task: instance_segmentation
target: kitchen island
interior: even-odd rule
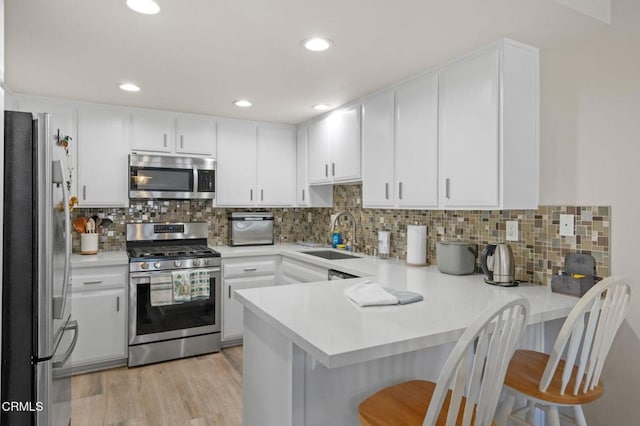
[[[480,275],[456,276],[442,274],[434,267],[412,268],[393,260],[366,258],[342,261],[352,272],[360,270],[371,277],[240,290],[233,295],[244,307],[244,395],[243,418],[245,425],[358,425],[357,408],[361,400],[383,387],[412,378],[436,380],[453,345],[480,312],[493,300],[525,296],[531,304],[530,325],[520,346],[540,350],[544,350],[545,330],[543,323],[564,319],[578,299],[550,292],[548,287],[527,285],[514,288],[501,288],[485,284]],[[342,295],[345,288],[368,279],[389,287],[417,292],[425,296],[423,301],[405,306],[359,307]]]

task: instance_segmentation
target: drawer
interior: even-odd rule
[[[128,271],[127,266],[118,266],[116,267],[96,267],[73,269],[71,275],[73,291],[96,290],[101,290],[107,288],[119,288],[126,287],[128,280]]]
[[[273,275],[277,274],[278,264],[278,258],[271,256],[267,257],[259,257],[223,260],[223,274],[224,278],[242,277],[264,275]]]

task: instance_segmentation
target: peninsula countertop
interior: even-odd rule
[[[235,292],[234,297],[248,309],[329,369],[435,346],[457,340],[480,312],[493,300],[521,296],[527,298],[531,304],[530,324],[566,317],[578,298],[551,292],[547,286],[527,285],[511,288],[496,287],[485,284],[481,275],[454,276],[440,273],[436,267],[409,267],[402,261],[388,259],[384,260],[362,255],[357,259],[329,261],[300,253],[298,248],[282,247],[270,249],[271,253],[294,257],[314,264],[335,267],[364,278],[247,289]],[[371,280],[389,287],[417,292],[425,296],[423,301],[407,305],[372,307],[359,307],[344,296],[344,288],[366,280]]]

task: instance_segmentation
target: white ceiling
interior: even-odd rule
[[[162,10],[157,16],[140,15],[128,9],[123,0],[5,0],[5,81],[13,92],[266,121],[297,123],[319,114],[310,107],[318,102],[336,106],[386,86],[502,37],[507,37],[543,48],[551,46],[561,40],[595,30],[604,24],[550,0],[174,0],[159,0]],[[315,35],[326,36],[334,42],[333,49],[323,53],[308,52],[299,45],[302,40]],[[140,93],[126,93],[117,88],[124,81],[132,81],[143,87]],[[254,103],[253,108],[239,109],[231,101],[244,97]]]

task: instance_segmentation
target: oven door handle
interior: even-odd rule
[[[133,284],[149,284],[148,280],[153,276],[171,274],[171,269],[166,271],[142,272],[138,272],[130,273],[130,279],[135,280],[141,282],[136,282]],[[189,270],[194,271],[199,271],[203,272],[216,273],[221,271],[221,268],[217,267],[218,268],[194,268]]]

